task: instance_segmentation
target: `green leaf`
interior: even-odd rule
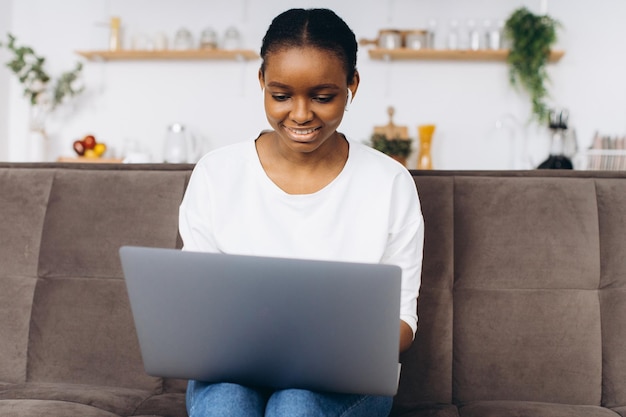
[[[16,46],[16,37],[8,32],[7,37],[8,40],[6,44],[0,42],[0,47],[5,46],[9,51],[13,53],[13,57],[6,65],[17,77],[19,82],[23,85],[24,91],[24,95],[29,98],[30,103],[33,105],[37,104],[37,100],[42,91],[42,86],[46,85],[52,80],[50,76],[44,68],[46,61],[45,57],[38,56],[32,48],[27,46]],[[72,97],[83,91],[82,87],[77,89],[73,87],[73,83],[77,80],[82,70],[82,63],[78,62],[73,70],[62,73],[60,77],[55,81],[52,100],[52,108],[59,104],[67,97]]]
[[[545,67],[548,61],[551,48],[557,40],[557,28],[561,25],[557,21],[548,16],[539,16],[531,13],[527,8],[523,7],[514,11],[505,23],[504,34],[511,42],[511,47],[507,61],[509,65],[509,81],[512,86],[520,86],[530,95],[531,99],[533,116],[541,123],[546,123],[548,116],[548,111],[546,100],[549,94],[546,85],[550,81]]]

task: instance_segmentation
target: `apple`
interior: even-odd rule
[[[74,151],[80,156],[83,156],[85,152],[86,149],[85,148],[83,141],[79,140],[77,140],[73,142],[73,147]]]
[[[83,138],[83,141],[82,141],[85,147],[85,149],[92,149],[94,148],[96,144],[96,140],[94,136],[92,135],[88,135]]]

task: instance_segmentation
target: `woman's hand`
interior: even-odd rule
[[[401,320],[400,323],[400,352],[407,350],[411,345],[413,341],[413,333],[411,327],[405,322]]]

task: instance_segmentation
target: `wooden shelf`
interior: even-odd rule
[[[59,157],[56,162],[75,163],[122,163],[124,160],[117,158],[95,157]]]
[[[506,61],[509,52],[508,49],[492,50],[480,50],[476,51],[470,50],[451,50],[425,49],[415,50],[406,48],[388,49],[375,48],[369,50],[370,58],[380,60],[440,60],[473,61]],[[549,62],[558,62],[563,56],[565,51],[551,51]]]
[[[255,51],[249,50],[198,49],[193,50],[165,50],[161,51],[139,50],[128,50],[110,51],[106,50],[86,51],[76,51],[76,53],[91,61],[120,61],[163,60],[254,60],[260,57]]]

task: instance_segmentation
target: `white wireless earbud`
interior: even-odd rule
[[[352,91],[349,88],[347,91],[347,100],[345,108],[345,111],[348,111],[349,109],[349,107],[352,101],[353,97]]]

